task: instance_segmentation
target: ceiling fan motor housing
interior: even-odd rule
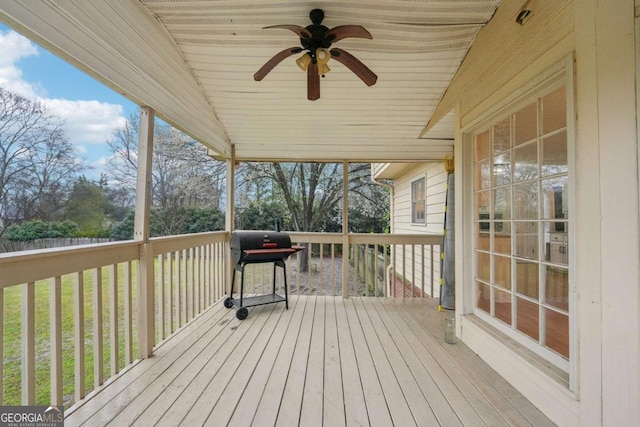
[[[320,9],[313,9],[309,14],[312,24],[304,28],[311,35],[311,39],[304,37],[300,37],[301,44],[303,48],[309,51],[313,63],[316,63],[317,59],[316,54],[317,49],[322,48],[327,49],[332,45],[331,41],[326,38],[325,35],[329,30],[329,28],[321,24],[324,18],[324,12]]]

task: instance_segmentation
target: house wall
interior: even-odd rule
[[[431,162],[414,165],[407,168],[394,178],[394,193],[392,223],[392,232],[400,234],[433,233],[442,234],[444,224],[444,211],[446,199],[446,187],[447,173],[442,162]],[[406,246],[396,248],[396,254],[395,271],[398,278],[412,284],[416,288],[421,290],[424,282],[424,292],[430,295],[431,271],[431,254],[428,247],[424,249],[417,247]],[[411,183],[422,177],[426,177],[426,224],[412,224],[411,219]],[[440,272],[440,249],[436,248],[433,255],[433,274],[436,284],[439,284]],[[433,297],[439,296],[439,286],[435,285]],[[414,268],[411,264],[413,259],[417,260]]]
[[[594,0],[538,0],[528,3],[535,13],[523,27],[514,22],[522,2],[503,2],[493,19],[480,33],[438,108],[434,120],[456,110],[456,171],[462,170],[471,150],[465,130],[496,110],[512,94],[547,72],[554,64],[572,57],[575,74],[569,77],[574,89],[574,186],[571,270],[575,288],[572,330],[576,337],[568,386],[554,379],[548,370],[536,366],[532,359],[510,347],[489,328],[470,314],[473,308],[471,259],[470,194],[471,175],[456,173],[456,247],[461,249],[456,267],[457,335],[559,425],[636,425],[640,419],[640,271],[638,156],[636,85],[636,54],[634,2],[615,0],[605,2]]]

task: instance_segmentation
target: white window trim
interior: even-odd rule
[[[562,85],[566,86],[567,112],[567,151],[569,170],[568,174],[570,191],[569,210],[573,213],[569,221],[569,229],[574,231],[569,234],[569,247],[576,249],[569,251],[569,272],[575,272],[575,260],[577,249],[575,241],[575,109],[574,61],[573,55],[570,55],[531,80],[525,85],[466,125],[461,129],[463,150],[462,160],[465,173],[463,198],[464,204],[463,228],[465,241],[473,242],[474,225],[473,216],[473,189],[472,185],[473,169],[472,146],[473,136],[485,129],[493,122],[520,109],[542,94]],[[569,390],[577,394],[578,384],[579,358],[577,340],[579,335],[576,308],[576,295],[575,274],[569,274],[569,324],[570,336],[569,345],[570,357],[568,361],[555,353],[530,340],[507,325],[502,323],[476,308],[474,303],[476,286],[474,277],[475,263],[473,244],[466,245],[463,257],[467,260],[463,268],[463,284],[464,292],[462,310],[464,314],[474,314],[488,325],[503,333],[536,354],[568,373],[569,377]]]
[[[411,181],[410,188],[411,206],[410,210],[411,222],[412,225],[423,226],[427,226],[427,178],[425,174]],[[424,213],[424,217],[423,221],[415,221],[414,206],[415,206],[414,195],[414,184],[420,181],[423,181],[423,187]]]

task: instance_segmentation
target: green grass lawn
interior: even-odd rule
[[[14,286],[4,290],[4,330],[3,334],[4,354],[4,405],[20,405],[22,401],[21,388],[22,327],[21,323],[22,301],[22,286]],[[50,404],[50,315],[49,304],[50,286],[48,280],[37,282],[35,286],[36,334],[36,405],[46,405]],[[74,313],[73,276],[69,275],[62,278],[62,319],[63,341],[63,389],[65,406],[72,404],[74,399]],[[93,309],[93,273],[87,270],[84,274],[84,321],[85,335],[84,339],[85,353],[85,390],[89,391],[93,389],[94,379],[93,327],[94,316]],[[110,300],[109,269],[104,268],[102,279],[104,356],[104,379],[111,377],[110,366],[111,355],[110,346]],[[120,264],[118,268],[119,365],[121,370],[125,364],[124,323],[124,265]],[[133,326],[135,329],[136,262],[132,267],[132,306]],[[133,336],[133,351],[134,359],[136,353],[135,330]]]

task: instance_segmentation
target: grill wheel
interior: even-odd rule
[[[240,307],[236,312],[236,316],[238,320],[242,320],[246,319],[249,313],[247,308],[245,307]]]

